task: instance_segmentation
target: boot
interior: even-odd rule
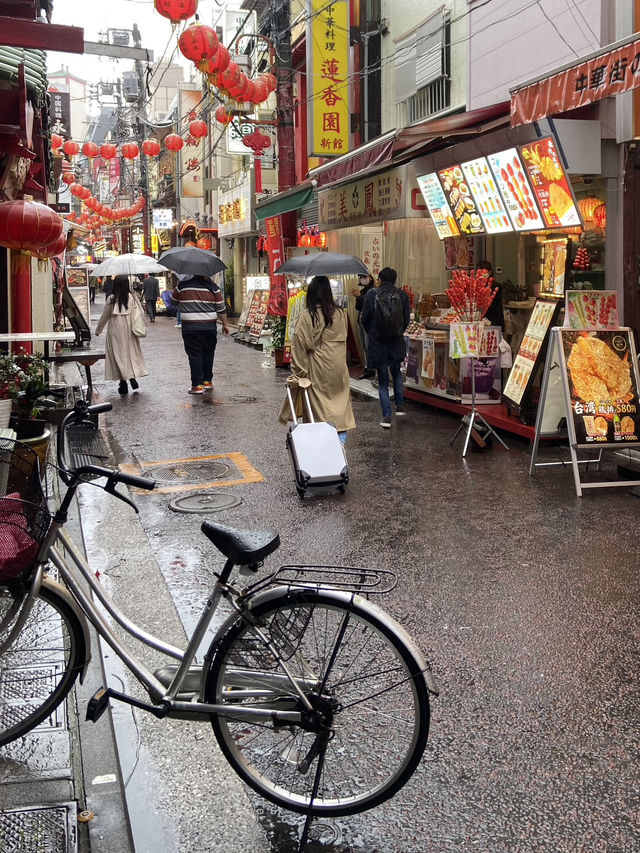
[[[128,392],[128,386],[126,380],[120,380],[118,387],[118,393],[122,395],[126,395]]]

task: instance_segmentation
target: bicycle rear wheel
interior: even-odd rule
[[[60,595],[43,585],[23,628],[8,648],[2,648],[20,612],[23,594],[7,587],[0,587],[0,745],[5,745],[27,733],[50,715],[67,695],[85,662],[86,647],[83,629],[74,611]]]
[[[406,783],[418,765],[426,745],[430,715],[428,694],[419,657],[405,632],[380,609],[365,602],[353,602],[348,594],[322,590],[296,590],[257,604],[251,612],[309,701],[328,719],[332,734],[326,749],[318,790],[313,800],[312,813],[320,815],[346,815],[364,811],[390,798]],[[238,774],[262,796],[289,810],[308,813],[319,759],[315,755],[304,773],[299,766],[318,742],[318,729],[307,719],[301,726],[233,718],[233,706],[239,704],[279,710],[303,710],[303,704],[279,662],[250,625],[240,619],[210,651],[211,660],[205,687],[206,701],[229,706],[229,715],[212,718],[213,730],[223,752]]]

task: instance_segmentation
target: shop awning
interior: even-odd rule
[[[487,125],[495,121],[502,121],[509,116],[511,101],[506,101],[468,111],[451,114],[438,118],[431,119],[403,129],[398,135],[393,148],[394,159],[412,150],[418,152],[419,148],[435,139],[474,133],[488,130]]]
[[[310,170],[309,177],[316,180],[319,188],[350,178],[378,166],[383,165],[391,161],[393,154],[393,147],[397,131],[394,130],[358,148],[354,151],[334,159],[330,162]]]
[[[255,209],[255,217],[259,220],[296,210],[310,203],[312,199],[314,187],[310,180],[303,185],[279,193],[277,197],[271,201],[261,202]]]

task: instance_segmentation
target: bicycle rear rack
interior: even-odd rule
[[[391,570],[374,570],[351,567],[287,565],[281,567],[273,574],[250,587],[252,592],[273,585],[285,585],[304,588],[326,588],[354,592],[365,596],[387,594],[397,586],[397,576]]]

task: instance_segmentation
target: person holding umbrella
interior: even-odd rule
[[[106,325],[107,327],[105,346],[105,380],[119,380],[118,393],[124,395],[128,393],[128,379],[134,391],[139,387],[137,378],[148,375],[148,370],[141,350],[140,339],[133,333],[132,324],[134,310],[144,311],[134,295],[130,290],[128,275],[118,275],[113,278],[113,292],[106,300],[105,307],[95,330],[95,337],[99,336]]]

